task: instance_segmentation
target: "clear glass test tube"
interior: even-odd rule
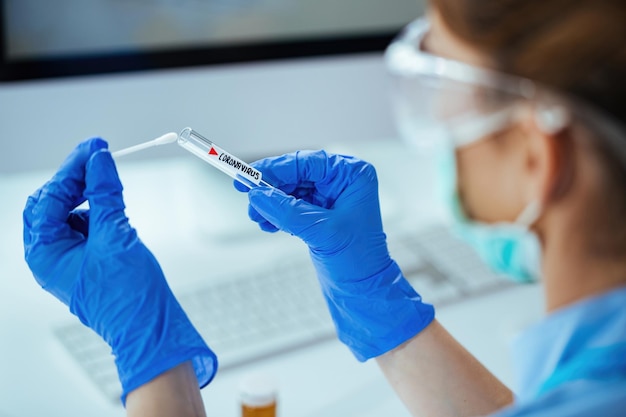
[[[188,126],[179,133],[177,141],[177,144],[198,157],[241,183],[249,188],[264,186],[273,187],[262,179],[262,173],[238,158],[220,148],[211,141],[198,133]]]

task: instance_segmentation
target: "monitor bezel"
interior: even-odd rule
[[[0,82],[6,82],[39,79],[133,72],[160,69],[230,64],[248,62],[338,55],[383,51],[400,29],[349,35],[341,35],[270,42],[253,42],[219,46],[193,47],[151,51],[127,52],[85,55],[46,57],[27,59],[12,59],[8,58],[4,18],[4,2],[0,0]]]

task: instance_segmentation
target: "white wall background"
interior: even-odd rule
[[[112,151],[190,126],[232,153],[248,159],[303,148],[318,148],[331,142],[369,140],[395,136],[387,92],[387,81],[381,54],[363,54],[328,58],[319,58],[146,72],[0,84],[0,174],[30,170],[56,168],[76,143],[87,137],[100,136],[109,141]],[[147,151],[137,158],[150,158],[176,155],[185,152],[173,146]]]

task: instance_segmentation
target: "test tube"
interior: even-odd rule
[[[187,127],[180,132],[177,141],[178,145],[195,155],[249,188],[264,186],[273,187],[262,179],[262,173],[238,158],[220,148],[211,141],[189,127]]]

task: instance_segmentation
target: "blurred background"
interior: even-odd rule
[[[59,0],[51,3],[38,0],[2,0],[0,26],[0,147],[0,173],[55,167],[75,144],[86,137],[100,136],[109,141],[113,150],[190,126],[233,153],[248,158],[301,148],[318,148],[330,142],[364,140],[394,136],[380,52],[405,23],[419,15],[424,6],[417,0],[376,1],[372,0],[253,0]],[[179,152],[169,147],[138,156],[151,158]]]

